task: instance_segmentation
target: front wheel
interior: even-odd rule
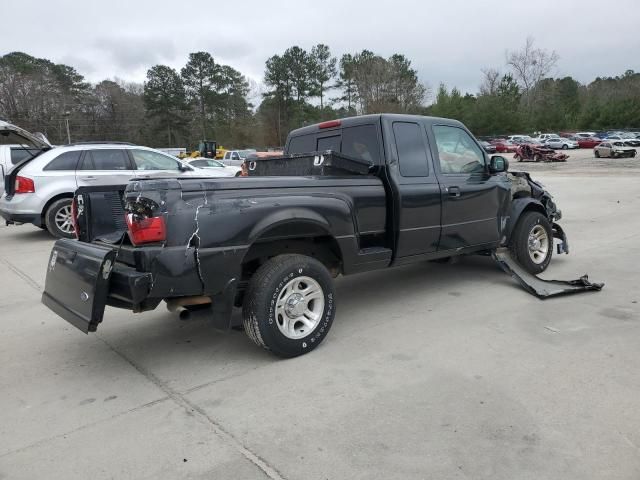
[[[535,275],[541,273],[546,270],[551,260],[553,252],[553,234],[551,225],[547,218],[542,214],[534,211],[530,211],[523,214],[519,220],[512,234],[511,249],[519,263],[525,270]]]
[[[288,254],[274,257],[260,267],[251,278],[243,306],[243,320],[246,333],[255,343],[279,356],[289,358],[308,353],[320,344],[329,331],[335,315],[335,296],[332,278],[326,267],[314,258],[296,254]]]
[[[594,155],[596,158],[600,158],[600,154],[598,150],[596,150],[594,151]]]
[[[567,150],[568,149],[568,145],[567,144],[563,144],[562,147],[563,150]]]
[[[58,238],[75,238],[72,215],[72,199],[68,198],[62,198],[52,203],[45,213],[45,225],[50,234]]]

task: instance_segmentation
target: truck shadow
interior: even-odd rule
[[[157,310],[133,316],[128,312],[108,308],[104,320],[98,331],[98,336],[113,349],[133,363],[151,371],[159,378],[179,378],[180,389],[188,391],[199,385],[211,383],[274,363],[281,360],[253,344],[243,331],[233,330],[226,332],[217,331],[205,320],[180,321],[175,314],[164,310],[162,304]],[[512,287],[518,289],[509,277],[500,271],[491,258],[486,257],[461,258],[456,264],[424,263],[341,278],[336,282],[337,313],[332,332],[326,342],[343,329],[354,330],[360,323],[365,327],[368,320],[367,312],[382,308],[392,302],[400,315],[403,305],[429,297],[441,301],[464,301],[461,291],[477,283],[491,291],[493,285],[508,295]],[[239,308],[234,313],[236,320],[242,315]]]

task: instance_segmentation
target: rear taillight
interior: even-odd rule
[[[14,193],[18,194],[25,193],[35,193],[35,188],[34,181],[29,178],[20,176],[16,176],[15,183],[15,189]]]
[[[320,129],[334,128],[335,127],[341,126],[341,121],[339,120],[333,120],[329,121],[326,121],[319,124],[318,127]]]
[[[129,233],[129,237],[134,245],[138,245],[146,243],[159,242],[166,240],[166,229],[164,219],[163,217],[143,217],[129,213],[125,215]]]

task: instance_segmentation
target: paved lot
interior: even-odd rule
[[[640,293],[637,281],[640,258],[640,160],[623,168],[586,165],[575,157],[567,166],[534,165],[531,169],[555,193],[571,243],[572,255],[555,258],[546,277],[571,279],[588,272],[593,280],[607,282],[602,292],[541,301],[524,292],[486,258],[466,258],[455,264],[424,264],[338,279],[338,314],[329,337],[314,353],[284,362],[253,346],[241,331],[221,335],[199,321],[181,322],[163,309],[136,316],[110,308],[98,333],[87,337],[39,304],[51,240],[46,233],[29,226],[0,228],[0,478],[35,479],[139,478],[284,479],[601,479],[640,479]]]

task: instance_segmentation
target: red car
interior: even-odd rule
[[[519,145],[515,144],[508,140],[502,139],[495,139],[488,143],[490,143],[496,147],[496,152],[501,153],[511,152],[515,152],[518,146]]]
[[[602,142],[602,140],[596,137],[583,137],[575,136],[577,137],[572,137],[572,140],[576,141],[578,144],[579,148],[593,148],[598,145]]]

